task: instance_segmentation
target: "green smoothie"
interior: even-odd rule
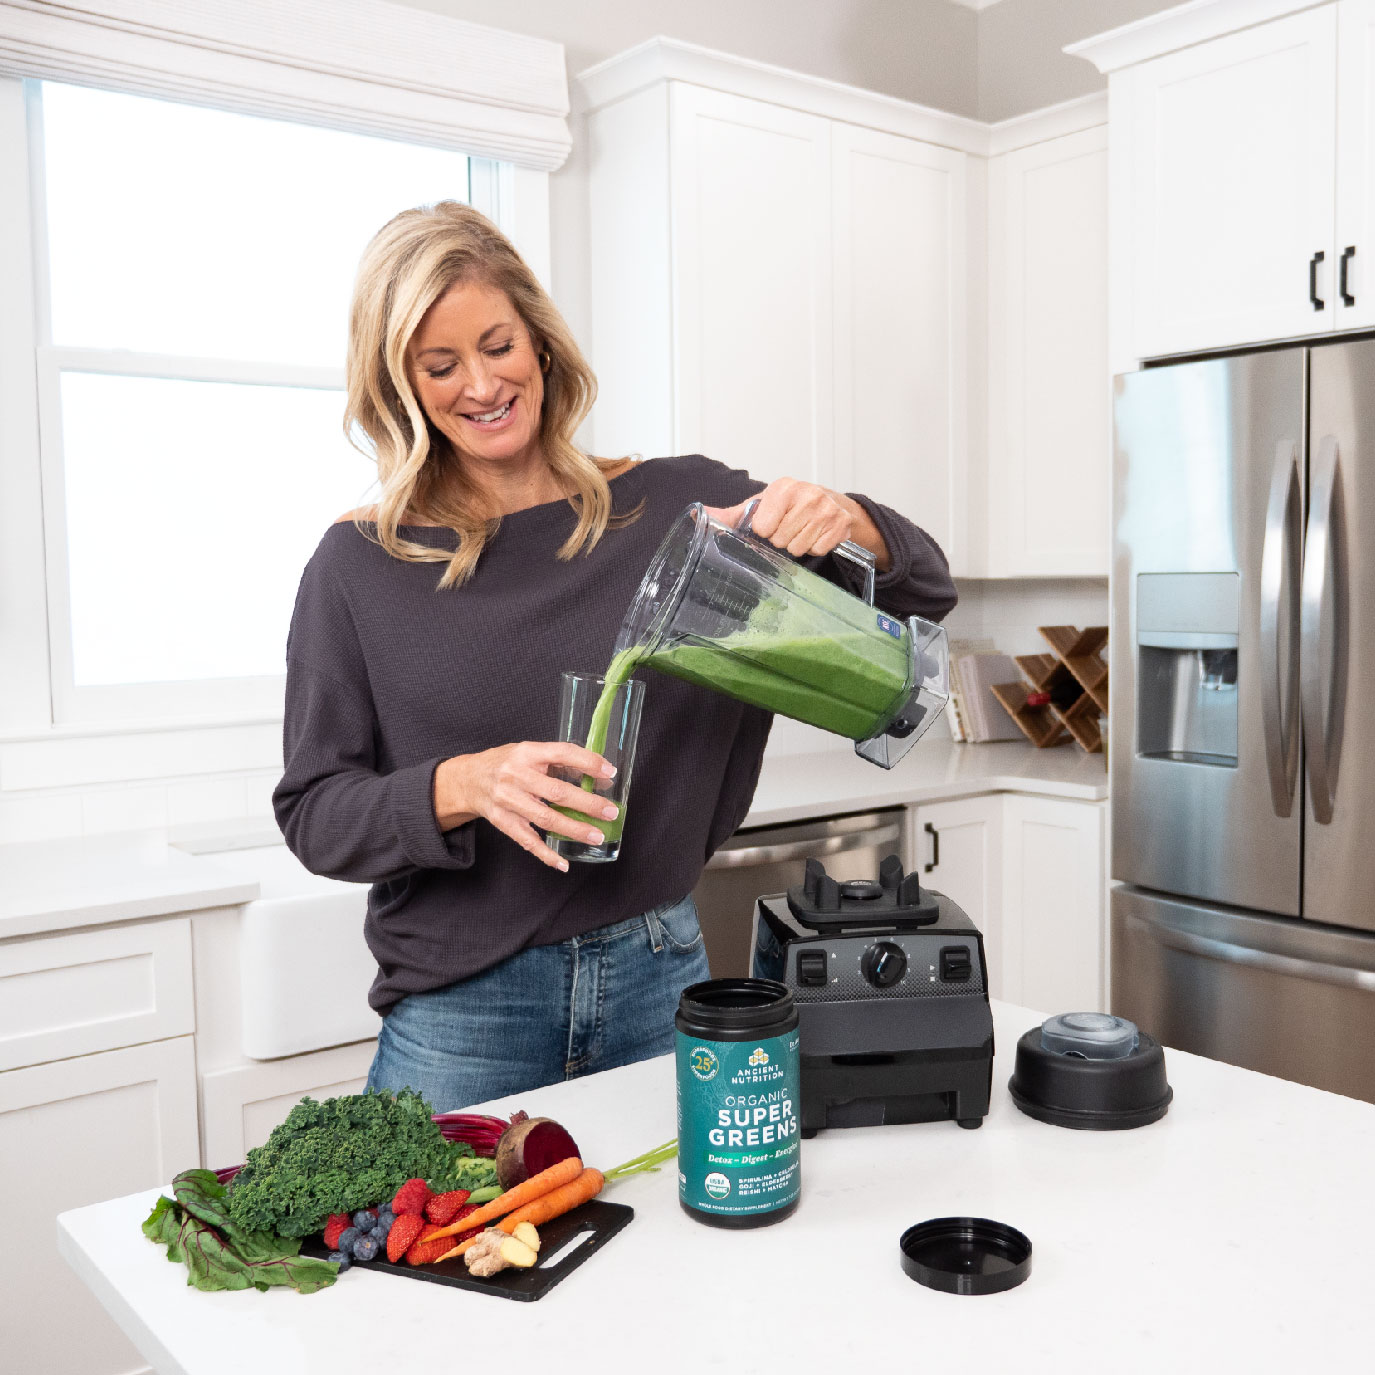
[[[604,677],[604,686],[594,710],[585,744],[587,749],[598,754],[604,753],[611,713],[617,692],[630,679],[643,657],[644,649],[633,647],[614,655]],[[624,824],[625,808],[622,804],[616,818],[609,820],[592,816],[568,807],[552,804],[554,810],[569,818],[595,827],[603,833],[607,843],[619,842]],[[580,786],[589,793],[595,790],[596,781],[591,775],[584,775]]]
[[[709,647],[685,641],[649,655],[644,661],[649,667],[854,740],[864,740],[874,734],[900,704],[907,691],[908,658],[906,649],[895,639],[891,654],[876,637],[856,632],[837,635],[800,635],[772,634],[746,629]]]

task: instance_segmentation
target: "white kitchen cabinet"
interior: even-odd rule
[[[0,1321],[4,1345],[3,1368],[31,1375],[113,1375],[148,1370],[140,1356],[56,1251],[55,1214],[167,1183],[179,1171],[199,1165],[193,1037],[183,1037],[0,1072],[0,1159],[9,1243],[0,1253],[0,1285],[5,1313],[22,1316],[20,1322]]]
[[[1335,252],[1336,256],[1335,323],[1338,329],[1366,329],[1375,323],[1375,0],[1343,0],[1337,8],[1337,152]]]
[[[1109,484],[1111,433],[1108,351],[1108,137],[1102,124],[995,155],[989,162],[989,295],[988,576],[1108,576]]]
[[[669,157],[674,281],[672,348],[676,366],[674,451],[704,453],[765,480],[789,475],[827,484],[834,480],[832,421],[832,262],[830,224],[825,210],[830,158],[830,122],[815,116],[726,93],[675,82],[669,88]]]
[[[1008,793],[1004,799],[1003,829],[1002,973],[1001,996],[1009,1001],[1054,1012],[1106,1010],[1105,888],[1104,833],[1106,803],[1087,803]]]
[[[784,474],[873,495],[914,516],[943,545],[956,571],[967,571],[968,372],[967,151],[883,127],[895,123],[941,131],[943,116],[822,82],[657,40],[582,77],[589,101],[592,353],[601,388],[595,414],[595,447],[602,455],[703,452],[766,481]],[[951,130],[968,139],[967,121],[950,119]]]
[[[189,921],[185,918],[137,923],[0,944],[0,1071],[186,1034],[194,1031],[193,989]]]
[[[1334,216],[1336,149],[1336,6],[1327,6],[1298,13],[1140,64],[1124,74],[1129,86],[1129,127],[1124,130],[1133,188],[1131,222],[1119,228],[1130,235],[1136,353],[1148,357],[1330,331],[1335,323]]]
[[[921,883],[945,895],[962,908],[983,934],[992,996],[1002,997],[1002,837],[1003,795],[993,794],[920,805],[910,810],[909,854],[913,856],[913,867],[921,873]]]
[[[835,368],[835,485],[861,491],[913,517],[957,562],[963,554],[966,466],[966,161],[962,152],[836,121],[831,128],[831,206],[834,235]]]
[[[920,805],[909,810],[909,850],[925,884],[955,901],[983,933],[991,996],[1024,1005],[1059,1011],[1103,1009],[1106,995],[1105,844],[1106,805],[1009,792]]]
[[[375,1040],[277,1060],[240,1065],[204,1074],[202,1081],[204,1157],[210,1168],[223,1168],[243,1162],[248,1150],[263,1144],[269,1135],[302,1097],[308,1095],[318,1100],[363,1092],[376,1047]]]

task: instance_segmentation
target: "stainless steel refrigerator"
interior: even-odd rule
[[[1116,379],[1110,747],[1112,838],[1112,1008],[1173,1046],[1375,1102],[1375,630],[1375,339],[1272,350],[1149,368]]]

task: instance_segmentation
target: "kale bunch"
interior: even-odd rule
[[[396,1094],[373,1091],[319,1101],[305,1096],[262,1146],[249,1150],[246,1164],[231,1182],[227,1205],[234,1224],[247,1231],[268,1231],[284,1237],[303,1237],[322,1230],[330,1213],[351,1213],[390,1200],[407,1178],[437,1179],[452,1173],[456,1156],[472,1154],[472,1147],[446,1141],[432,1117],[431,1106],[419,1095],[405,1088]]]

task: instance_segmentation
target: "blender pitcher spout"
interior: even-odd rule
[[[941,626],[913,615],[908,621],[912,662],[912,687],[888,723],[869,738],[854,744],[857,756],[890,770],[917,742],[944,708],[949,698],[949,655],[947,631]]]

